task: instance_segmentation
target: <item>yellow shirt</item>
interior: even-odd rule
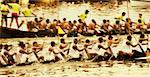
[[[116,21],[120,21],[124,20],[124,16],[117,16],[119,17],[115,17]]]
[[[23,11],[24,16],[31,16],[32,12],[32,10],[27,8],[24,10]]]
[[[19,14],[20,9],[20,5],[16,3],[10,3],[7,5],[11,6],[12,12],[14,13],[18,13]]]
[[[82,14],[78,17],[83,21],[87,18],[87,14]]]
[[[1,9],[0,9],[2,14],[4,15],[8,15],[9,11],[9,7],[6,5],[1,5]]]

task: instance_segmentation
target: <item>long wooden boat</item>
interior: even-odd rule
[[[48,37],[52,36],[52,32],[46,30],[42,31],[35,32],[23,31],[16,29],[8,28],[4,27],[0,27],[0,38],[23,38],[27,37],[30,38],[35,37],[39,37],[50,36]]]
[[[51,37],[55,36],[53,33],[47,30],[46,30],[35,32],[22,31],[17,29],[13,29],[4,27],[0,27],[0,38],[25,38],[26,37],[30,38],[37,37],[45,37],[46,36]],[[134,34],[140,34],[140,31],[135,31]],[[150,34],[150,30],[148,31],[147,31],[144,33]],[[123,33],[120,34],[125,35],[124,31]],[[113,35],[117,33],[112,33]],[[106,34],[108,33],[103,33]],[[102,35],[104,34],[99,34]]]

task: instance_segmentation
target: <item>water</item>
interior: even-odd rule
[[[0,75],[2,77],[12,76],[13,77],[121,77],[148,77],[150,76],[149,71],[150,71],[150,67],[146,64],[142,63],[143,67],[141,67],[138,65],[134,63],[131,63],[131,66],[126,65],[122,64],[115,64],[111,67],[106,67],[109,65],[107,65],[103,62],[101,62],[102,66],[97,65],[100,63],[83,62],[68,62],[66,63],[45,64],[36,64],[29,66],[18,67],[8,68],[0,68],[0,74],[5,74],[6,72],[10,74],[4,75]]]

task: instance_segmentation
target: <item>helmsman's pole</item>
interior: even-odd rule
[[[129,1],[127,0],[127,12],[128,18],[130,18],[129,11]]]

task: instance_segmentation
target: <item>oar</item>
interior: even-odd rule
[[[144,57],[134,58],[138,60],[145,59],[150,59],[150,56],[146,56],[148,57]]]
[[[147,33],[147,39],[148,37],[147,42],[147,48],[149,48],[149,35]]]
[[[33,52],[35,56],[38,61],[38,55],[36,54],[37,53],[32,51],[32,54]],[[38,37],[36,33],[35,35],[36,37],[36,41]]]

